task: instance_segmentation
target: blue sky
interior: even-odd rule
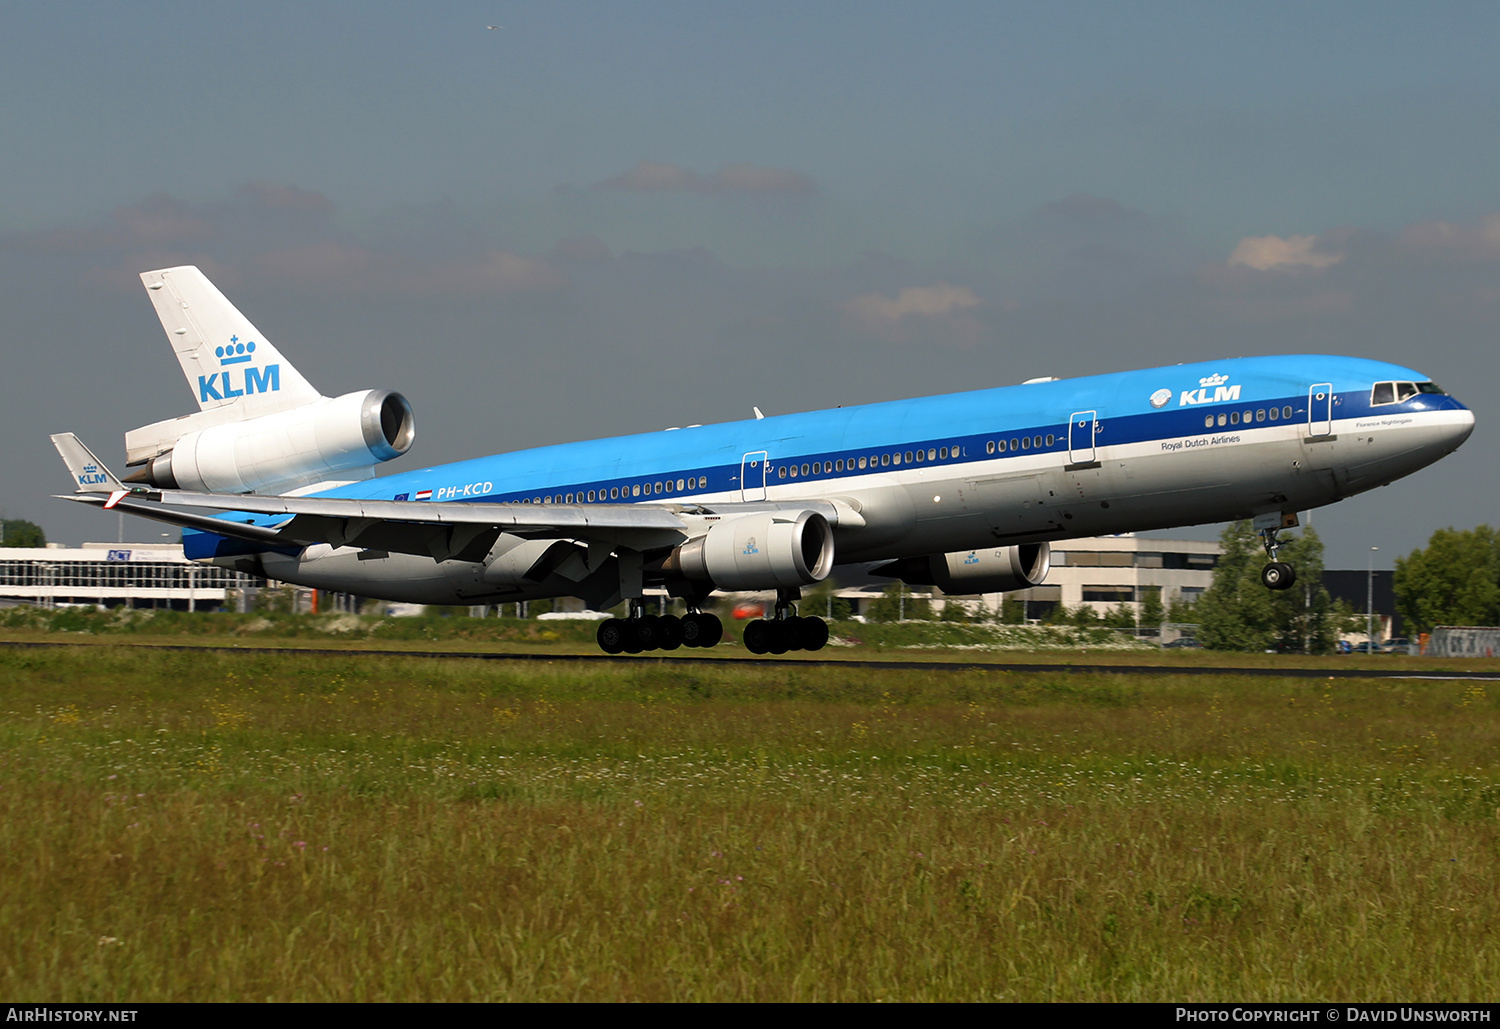
[[[416,405],[420,464],[543,443],[780,411],[1248,353],[1345,352],[1415,364],[1476,408],[1480,429],[1460,453],[1416,477],[1315,516],[1334,564],[1362,566],[1369,546],[1404,554],[1439,527],[1493,522],[1500,489],[1487,474],[1499,377],[1490,346],[1500,319],[1500,63],[1491,58],[1500,12],[1494,4],[872,3],[13,4],[0,15],[0,265],[11,291],[1,307],[4,515],[35,519],[59,540],[113,537],[98,516],[45,498],[65,485],[45,434],[70,427],[113,458],[125,430],[190,408],[135,272],[197,262],[328,395],[376,385],[402,389]]]

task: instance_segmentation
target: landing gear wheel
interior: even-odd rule
[[[820,650],[827,644],[829,637],[829,632],[827,624],[822,618],[814,617],[804,617],[799,619],[798,638],[799,649],[811,652]]]
[[[620,654],[625,648],[625,625],[620,619],[610,618],[601,623],[596,633],[596,639],[601,650],[608,654]]]
[[[722,624],[716,615],[705,613],[692,613],[681,618],[682,644],[688,647],[709,648],[715,646],[722,638],[723,633]]]
[[[1296,575],[1293,566],[1288,563],[1278,561],[1269,564],[1263,568],[1261,575],[1263,585],[1272,590],[1285,590],[1291,587],[1296,581]]]
[[[779,655],[784,654],[790,649],[793,633],[784,620],[768,620],[763,623],[767,628],[767,651],[772,654]]]
[[[621,621],[622,629],[622,646],[625,653],[632,654],[638,654],[647,648],[643,641],[639,619],[626,619]]]
[[[785,638],[787,651],[803,650],[802,639],[803,624],[809,620],[798,616],[793,615],[779,621]]]
[[[658,646],[663,650],[675,650],[683,645],[683,631],[681,619],[674,615],[666,615],[659,618],[657,624]]]
[[[648,615],[633,620],[637,639],[640,650],[645,651],[657,649],[660,645],[660,639],[659,620],[658,616]]]
[[[742,638],[743,644],[750,653],[759,655],[767,653],[769,640],[767,629],[768,623],[764,620],[758,619],[750,622],[745,627]]]

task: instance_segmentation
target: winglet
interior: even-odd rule
[[[109,492],[111,496],[108,506],[112,507],[121,498],[131,492],[73,433],[51,434],[51,440],[65,463],[75,483],[75,493],[83,494]]]

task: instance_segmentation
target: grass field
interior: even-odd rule
[[[0,995],[12,1000],[1490,1000],[1500,994],[1500,803],[1498,685],[1473,682],[985,673],[629,663],[592,665],[148,650],[97,646],[0,653]]]

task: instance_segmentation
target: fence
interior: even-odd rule
[[[1493,657],[1500,649],[1500,627],[1480,627],[1440,626],[1434,629],[1423,652],[1426,656],[1447,657]]]

